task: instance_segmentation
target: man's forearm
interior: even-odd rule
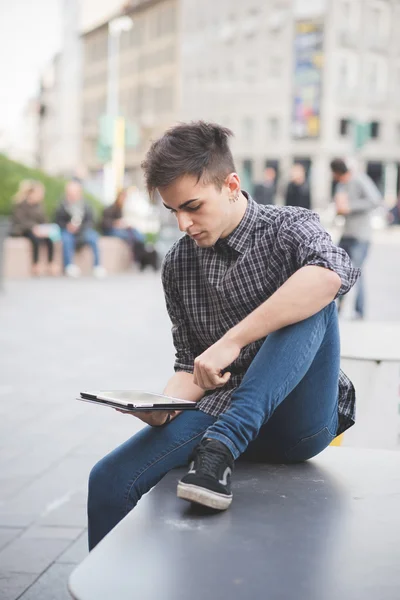
[[[193,374],[185,372],[176,372],[168,382],[164,390],[163,394],[173,397],[197,402],[202,398],[205,391],[193,383]]]
[[[289,278],[273,295],[243,320],[225,334],[225,337],[234,341],[242,348],[250,343],[260,339],[281,328],[303,320],[317,313],[331,302],[335,297],[341,285],[340,277],[332,271],[318,266],[307,266],[300,269]]]

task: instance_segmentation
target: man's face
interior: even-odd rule
[[[68,202],[72,204],[77,202],[81,199],[82,195],[82,189],[81,185],[77,182],[72,181],[67,184],[66,189],[66,198]]]
[[[276,174],[275,170],[271,167],[267,167],[265,170],[265,180],[272,183],[274,182],[276,177]]]
[[[196,178],[188,175],[177,180],[168,186],[159,189],[164,205],[174,213],[177,219],[179,229],[191,237],[199,247],[211,247],[221,238],[226,237],[234,228],[234,204],[232,200],[240,191],[240,182],[236,174],[232,174],[227,177],[226,182],[220,191],[213,183],[205,185],[200,182],[196,182]]]

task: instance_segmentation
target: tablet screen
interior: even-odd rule
[[[170,397],[158,394],[134,390],[107,390],[95,392],[98,399],[114,401],[124,405],[130,404],[134,406],[157,404],[159,405],[166,404],[191,404],[191,402],[189,401]],[[193,404],[197,404],[194,401]]]

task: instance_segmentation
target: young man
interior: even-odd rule
[[[176,352],[175,373],[165,387],[164,394],[199,402],[199,410],[169,414],[156,412],[142,417],[149,425],[98,463],[90,474],[88,507],[89,523],[89,544],[91,548],[135,506],[139,499],[171,469],[191,462],[189,471],[178,484],[178,495],[182,498],[222,510],[232,502],[231,476],[235,460],[242,456],[250,460],[291,462],[303,461],[322,451],[336,436],[354,423],[355,392],[352,384],[340,370],[338,321],[334,299],[350,289],[358,275],[345,252],[335,247],[314,213],[300,208],[259,206],[241,188],[228,144],[231,131],[213,124],[198,122],[175,126],[151,146],[143,165],[149,191],[158,190],[167,209],[175,214],[180,230],[187,234],[175,244],[165,258],[162,277]]]
[[[367,256],[372,236],[371,214],[373,210],[381,204],[382,200],[381,194],[370,177],[364,173],[353,174],[342,159],[334,159],[331,163],[331,169],[334,180],[338,182],[334,197],[337,213],[343,216],[345,220],[342,236],[338,245],[348,253],[354,266],[361,269]],[[357,284],[357,288],[354,317],[358,319],[365,318],[365,295],[362,275]]]

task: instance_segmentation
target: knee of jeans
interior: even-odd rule
[[[94,465],[89,475],[88,486],[88,510],[89,512],[105,506],[109,507],[113,500],[110,493],[111,489],[110,482],[110,469],[107,463],[107,456]]]
[[[99,237],[98,233],[94,230],[88,230],[85,235],[85,237],[88,243],[96,243]]]

